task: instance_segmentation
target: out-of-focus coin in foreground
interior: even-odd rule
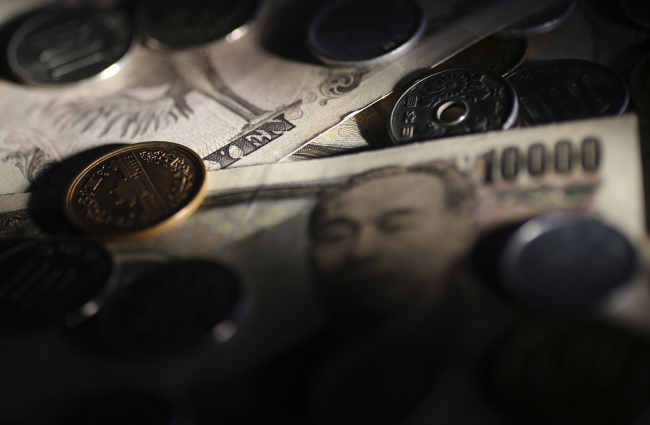
[[[627,17],[636,23],[640,27],[650,31],[650,3],[646,0],[620,0],[620,4],[621,8]]]
[[[215,43],[235,41],[247,33],[262,14],[263,0],[239,0],[235,1],[223,0],[210,1],[204,0],[143,0],[138,7],[138,21],[145,38],[146,44],[154,48],[177,49],[183,49],[204,47]]]
[[[650,54],[646,54],[637,64],[634,69],[630,81],[630,86],[631,96],[635,104],[640,108],[647,112],[650,112]]]
[[[212,332],[216,342],[224,342],[236,333],[236,328],[246,311],[246,303],[242,293],[240,282],[236,275],[220,264],[202,260],[186,260],[167,263],[153,271],[142,276],[119,291],[99,316],[101,333],[108,344],[117,351],[132,353],[152,353],[186,348],[198,342]]]
[[[527,37],[542,34],[551,31],[569,19],[577,4],[577,0],[560,0],[554,2],[547,8],[542,11],[496,33],[495,36],[504,38],[521,37]]]
[[[575,217],[539,217],[526,223],[516,231],[504,247],[500,261],[500,280],[505,292],[515,300],[525,306],[543,310],[562,310],[593,306],[601,301],[615,289],[630,282],[639,270],[639,262],[635,250],[627,238],[617,230],[597,220]]]
[[[91,241],[79,239],[47,239],[28,243],[7,252],[0,258],[0,317],[11,323],[22,325],[42,325],[61,320],[70,325],[76,325],[86,318],[92,316],[98,311],[107,295],[114,289],[116,282],[113,260],[109,252],[100,245]]]
[[[319,13],[312,22],[308,34],[308,44],[314,54],[323,62],[330,65],[366,67],[384,63],[399,56],[415,45],[423,34],[425,25],[425,16],[419,5],[412,0],[384,0],[379,2],[368,0],[334,1]]]
[[[432,69],[432,71],[440,71],[455,68],[478,68],[487,69],[502,76],[506,76],[517,68],[525,61],[528,50],[528,43],[526,38],[517,38],[503,39],[492,37],[487,37],[455,55],[441,64]]]
[[[506,78],[514,88],[519,99],[519,124],[527,126],[598,117],[608,115],[621,115],[625,110],[629,101],[628,89],[624,80],[612,70],[595,62],[573,59],[561,59],[536,63],[520,68]]]
[[[36,14],[23,23],[11,37],[7,51],[8,63],[13,73],[22,81],[38,85],[53,85],[86,82],[105,79],[117,73],[130,57],[137,43],[131,22],[124,14],[114,10],[80,8],[78,9],[48,9]]]
[[[71,184],[65,197],[65,212],[71,224],[91,236],[107,240],[126,240],[159,234],[179,223],[198,209],[206,193],[206,171],[201,158],[193,151],[185,146],[168,142],[144,142],[117,149],[97,159],[80,173]]]
[[[490,71],[473,68],[458,68],[435,73],[417,82],[403,93],[394,106],[389,119],[389,133],[395,144],[402,144],[464,134],[475,133],[498,129],[508,129],[516,122],[518,106],[516,94],[508,82],[502,77]]]

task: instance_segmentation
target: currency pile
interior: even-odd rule
[[[370,0],[304,2],[288,0],[206,1],[143,0],[138,2],[17,2],[0,5],[0,32],[6,59],[0,74],[0,341],[0,424],[315,424],[642,424],[650,420],[650,294],[646,256],[648,242],[644,187],[650,100],[650,11],[643,1],[625,0],[605,6],[595,1],[459,1]]]

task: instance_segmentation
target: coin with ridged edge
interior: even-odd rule
[[[101,157],[89,165],[74,179],[65,196],[64,210],[69,221],[77,228],[90,236],[105,240],[130,240],[159,234],[178,224],[198,209],[205,195],[207,185],[205,167],[200,157],[192,150],[182,145],[169,142],[144,142],[120,148]]]
[[[46,9],[35,14],[21,25],[11,37],[7,51],[7,61],[12,71],[21,81],[36,85],[57,85],[87,82],[104,79],[116,74],[119,70],[132,55],[138,42],[132,24],[127,16],[119,11],[90,8],[62,8],[60,9]]]

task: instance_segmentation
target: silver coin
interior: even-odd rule
[[[77,239],[48,239],[25,244],[7,252],[0,259],[0,317],[9,322],[21,325],[43,325],[58,321],[64,321],[71,325],[75,325],[96,313],[117,283],[114,271],[114,263],[109,252],[99,244],[90,241]]]
[[[621,8],[627,17],[637,24],[638,26],[647,30],[650,30],[650,2],[647,0],[620,0],[620,4]]]
[[[524,126],[551,123],[610,115],[621,115],[628,106],[629,94],[625,81],[609,68],[594,62],[572,59],[562,59],[535,63],[519,69],[506,78],[513,86],[519,99],[519,123]]]
[[[496,33],[495,36],[503,38],[510,38],[527,37],[542,34],[550,31],[567,21],[573,12],[577,4],[577,0],[561,0],[554,3],[542,11]]]
[[[518,107],[516,94],[509,83],[502,77],[488,70],[469,68],[458,68],[438,72],[418,81],[403,93],[392,109],[389,120],[389,132],[392,139],[396,144],[402,144],[464,134],[475,133],[499,129],[508,129],[516,123]]]
[[[329,65],[367,67],[387,62],[399,56],[415,45],[424,33],[425,17],[419,5],[411,0],[384,0],[380,2],[365,0],[346,0],[332,3],[318,14],[312,22],[308,34],[308,44],[313,53],[323,62]]]
[[[627,238],[617,230],[596,220],[574,217],[539,217],[526,223],[515,232],[503,248],[499,266],[500,283],[505,293],[524,306],[545,311],[550,311],[594,307],[601,303],[615,290],[629,283],[638,272],[639,262],[635,250]]]
[[[130,57],[137,43],[131,23],[125,15],[115,10],[82,8],[80,9],[65,9],[45,10],[35,15],[22,24],[11,37],[8,47],[8,63],[13,73],[21,80],[28,83],[40,85],[52,85],[85,82],[104,79],[117,73]]]
[[[197,48],[221,42],[231,42],[245,35],[262,14],[264,2],[260,0],[239,0],[235,1],[223,0],[187,0],[183,1],[173,0],[143,0],[138,6],[138,22],[145,37],[145,41],[150,47],[168,49],[182,49]]]

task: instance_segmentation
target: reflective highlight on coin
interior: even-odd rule
[[[42,325],[64,319],[69,325],[75,325],[96,313],[103,303],[104,299],[115,286],[114,264],[110,253],[99,244],[87,240],[75,239],[48,239],[25,244],[7,252],[0,258],[0,317],[12,323],[31,325]]]
[[[567,21],[572,14],[577,4],[577,0],[560,0],[554,2],[547,8],[507,28],[496,33],[495,36],[505,38],[520,37],[522,38],[542,34],[550,31]]]
[[[398,57],[416,44],[423,34],[425,25],[425,17],[418,4],[409,0],[389,0],[380,3],[368,0],[335,1],[317,15],[311,24],[308,35],[308,44],[314,54],[326,64],[333,65],[366,67],[383,63]]]
[[[638,260],[635,250],[627,238],[617,230],[596,220],[574,217],[539,217],[528,222],[518,229],[504,247],[500,261],[500,278],[505,292],[515,300],[527,307],[548,310],[570,309],[591,306],[601,301],[615,289],[630,282],[638,270]]]
[[[177,49],[196,48],[219,42],[236,40],[246,34],[262,14],[263,0],[239,0],[235,1],[221,0],[188,0],[184,1],[172,0],[145,0],[140,3],[138,12],[139,22],[146,37],[146,42],[149,46],[157,48]]]
[[[503,77],[486,70],[471,68],[458,68],[435,73],[417,82],[403,93],[391,111],[389,122],[389,130],[392,140],[397,144],[401,144],[499,129],[509,129],[516,121],[518,108],[516,96],[512,88]]]
[[[40,85],[52,85],[85,82],[104,79],[117,73],[131,55],[137,41],[130,21],[125,15],[115,10],[81,8],[83,9],[63,9],[47,10],[36,14],[21,25],[11,37],[8,48],[8,62],[13,73],[21,80],[28,83]]]
[[[562,59],[535,63],[521,68],[506,77],[514,88],[519,99],[520,111],[519,125],[527,126],[621,114],[625,111],[629,101],[629,95],[624,79],[608,68],[595,62],[573,59]]]
[[[244,308],[240,284],[238,279],[231,271],[217,263],[200,260],[186,260],[167,263],[154,271],[142,276],[121,290],[104,310],[100,318],[102,334],[108,343],[118,351],[129,352],[152,352],[185,348],[196,343],[211,332],[218,333],[220,325],[230,326],[232,334],[234,333],[238,316]]]
[[[155,235],[179,223],[198,209],[205,195],[206,187],[206,172],[201,158],[192,150],[182,145],[166,142],[145,142],[118,149],[99,158],[82,171],[72,183],[65,197],[65,213],[72,224],[89,235],[104,239],[123,240]]]

